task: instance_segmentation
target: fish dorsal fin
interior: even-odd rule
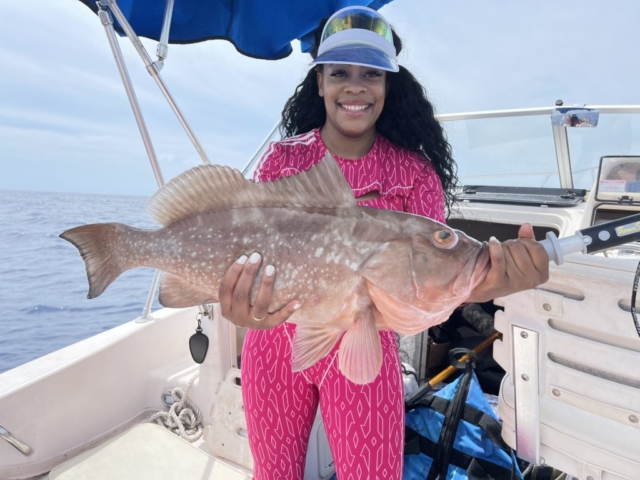
[[[152,196],[147,204],[147,212],[152,219],[162,225],[167,226],[187,217],[203,213],[237,208],[257,206],[270,207],[314,207],[323,208],[356,206],[356,202],[352,191],[335,159],[327,152],[324,158],[310,169],[299,174],[269,182],[255,183],[245,178],[240,171],[225,166],[215,165],[204,165],[193,168],[181,174],[162,187]]]

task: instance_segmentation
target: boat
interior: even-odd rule
[[[221,318],[218,306],[150,311],[157,284],[156,277],[141,317],[0,374],[0,479],[147,478],[250,479],[252,467],[239,385],[242,332]],[[494,343],[493,356],[506,372],[500,388],[498,410],[503,423],[502,436],[521,458],[535,465],[548,465],[581,480],[640,480],[640,331],[633,308],[640,250],[636,242],[626,242],[591,254],[577,253],[565,255],[552,265],[549,282],[535,289],[496,299],[495,327],[503,336]],[[523,221],[531,222],[539,238],[564,238],[640,212],[640,195],[636,194],[640,175],[640,152],[599,151],[579,165],[570,150],[572,138],[590,136],[605,138],[613,133],[607,120],[640,115],[640,105],[565,105],[560,101],[544,107],[440,115],[460,158],[470,156],[486,160],[475,164],[459,162],[463,186],[458,193],[458,205],[448,223],[481,240],[514,238]],[[130,38],[205,163],[208,159],[161,78],[160,71],[169,42],[174,1],[159,9],[161,28],[157,61],[152,60],[129,22],[133,10],[124,14],[115,0],[102,0],[93,5],[106,31],[159,184],[164,181],[118,45],[118,32]],[[512,162],[512,154],[526,154],[527,145],[493,143],[497,130],[528,131],[531,121],[546,125],[546,154],[543,160]],[[319,415],[313,430],[304,478],[326,480],[333,476],[332,461]],[[198,437],[193,443],[147,420],[180,405],[194,417],[184,436]],[[195,363],[186,348],[197,324],[211,343],[203,363]],[[413,359],[420,382],[427,380],[424,362],[429,340],[424,333],[414,338]],[[275,126],[242,172],[249,177],[258,157],[277,132]],[[484,138],[477,146],[471,138]]]

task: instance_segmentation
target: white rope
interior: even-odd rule
[[[162,411],[153,414],[144,421],[150,423],[155,422],[159,425],[169,430],[190,442],[194,442],[201,437],[203,432],[202,425],[202,414],[196,405],[187,396],[191,387],[198,376],[197,372],[189,381],[184,391],[180,387],[176,387],[170,391],[172,397],[174,402],[171,406],[168,412]]]

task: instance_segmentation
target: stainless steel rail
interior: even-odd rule
[[[168,48],[169,36],[174,5],[174,0],[167,0],[166,2],[165,11],[161,33],[160,41],[159,41],[156,52],[158,59],[154,64],[159,71],[163,68],[165,59],[167,58],[168,52]]]
[[[141,42],[130,25],[127,19],[120,9],[115,0],[99,0],[98,4],[102,8],[108,8],[118,21],[127,36],[142,59],[149,73],[155,81],[181,124],[202,160],[206,164],[211,163],[203,148],[190,127],[168,89],[157,68]]]
[[[28,445],[10,432],[4,427],[0,424],[0,437],[2,438],[14,447],[24,455],[29,456],[33,454],[33,449]]]

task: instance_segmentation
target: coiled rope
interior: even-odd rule
[[[190,442],[194,442],[200,438],[203,432],[202,423],[202,414],[194,402],[189,399],[187,395],[194,382],[198,378],[197,372],[189,381],[184,391],[179,387],[173,388],[170,392],[173,402],[168,412],[162,411],[153,414],[144,421],[150,424],[154,422],[176,434]]]

